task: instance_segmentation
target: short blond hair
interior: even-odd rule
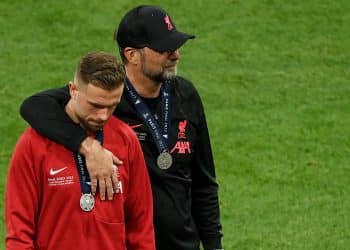
[[[92,52],[84,56],[80,61],[75,72],[74,81],[85,84],[92,84],[107,90],[111,90],[116,88],[122,85],[125,79],[126,75],[125,71],[124,66],[113,54],[101,51],[96,52]]]

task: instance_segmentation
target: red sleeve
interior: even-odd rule
[[[152,194],[149,177],[141,147],[135,135],[133,134],[129,152],[129,183],[125,205],[126,217],[125,221],[126,227],[126,235],[127,249],[134,250],[154,250],[155,248],[154,230],[153,223],[153,205]]]
[[[33,240],[36,233],[36,219],[38,208],[38,201],[37,178],[34,167],[35,165],[32,152],[31,136],[33,135],[33,129],[27,129],[18,141],[13,153],[9,169],[5,194],[5,217],[7,233],[5,239],[6,245],[6,249],[10,250],[19,249],[34,249],[34,245]]]

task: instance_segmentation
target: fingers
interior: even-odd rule
[[[105,178],[105,185],[107,193],[107,196],[108,200],[112,200],[113,198],[113,187],[111,178],[107,178],[106,180]]]
[[[120,160],[109,151],[105,149],[98,143],[91,143],[91,148],[94,148],[95,150],[86,151],[85,157],[86,161],[87,168],[90,175],[91,183],[91,192],[95,195],[98,188],[100,199],[103,200],[112,200],[114,191],[118,191],[118,177],[116,173],[116,166],[124,163]]]
[[[101,200],[105,200],[106,188],[105,178],[99,178],[98,182],[99,188],[100,198]]]
[[[94,196],[96,194],[97,186],[97,178],[91,178],[91,191]]]
[[[118,186],[118,182],[117,167],[113,164],[113,173],[110,178],[106,176],[99,178],[98,185],[100,195],[100,199],[104,201],[105,200],[107,199],[112,201],[114,193],[118,193],[119,189]],[[91,180],[91,185],[95,184],[95,189],[96,191],[97,183],[97,179],[94,179],[94,181]],[[107,198],[106,196],[107,193]]]
[[[112,200],[113,198],[113,194],[118,192],[118,178],[116,173],[114,173],[111,178],[103,178],[99,179],[98,184],[99,182],[99,188],[100,198],[101,200],[105,200],[106,199],[106,195],[107,193],[107,198],[108,200]],[[96,185],[97,185],[97,180],[95,181]],[[96,187],[95,188],[96,190]]]
[[[112,180],[113,190],[116,192],[114,193],[119,193],[119,184],[118,186],[119,181],[117,172],[115,170],[115,172],[112,176]]]

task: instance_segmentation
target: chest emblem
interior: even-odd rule
[[[178,133],[178,139],[183,138],[181,139],[185,139],[186,137],[186,132],[187,120],[183,120],[185,121],[180,121],[178,127],[179,132]]]
[[[187,120],[182,120],[184,121],[180,121],[178,125],[178,140],[175,145],[171,150],[170,153],[186,154],[190,154],[191,152],[190,142],[188,141],[186,141],[182,140],[187,138],[186,131],[187,124]]]

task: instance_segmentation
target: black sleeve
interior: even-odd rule
[[[68,86],[61,88],[47,90],[33,95],[24,100],[20,108],[20,114],[31,126],[44,136],[65,146],[74,152],[78,151],[81,143],[87,136],[86,132],[78,125],[71,120],[64,110],[66,104],[70,98]]]
[[[216,181],[215,171],[213,158],[209,135],[205,116],[202,104],[198,95],[198,100],[201,112],[200,111],[201,117],[198,129],[198,141],[196,141],[195,152],[192,168],[192,202],[193,200],[192,208],[192,212],[205,250],[210,249],[221,249],[222,245],[221,241],[222,235],[222,227],[220,221],[219,203],[218,194],[218,185]]]

